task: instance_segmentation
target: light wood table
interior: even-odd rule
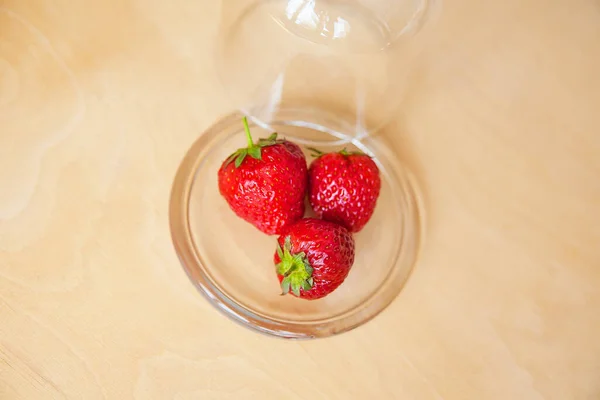
[[[383,314],[357,330],[327,340],[291,342],[261,336],[228,321],[202,299],[184,275],[170,242],[167,210],[170,185],[181,157],[202,130],[230,110],[217,82],[212,57],[219,10],[219,1],[51,0],[0,0],[0,399],[493,399],[600,399],[600,3],[594,0],[505,0],[447,0],[423,60],[422,73],[406,95],[394,145],[419,176],[427,198],[428,226],[424,253],[405,290]]]

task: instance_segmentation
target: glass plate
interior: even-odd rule
[[[352,136],[353,128],[345,123],[345,119],[313,112],[309,119],[293,119],[301,114],[297,110],[281,110],[281,121],[273,121],[268,128],[250,124],[254,138],[266,137],[274,130],[284,137],[301,145],[315,146],[326,153],[344,148],[361,150],[375,158],[381,171],[382,187],[375,214],[364,229],[356,235],[356,259],[348,278],[335,292],[320,300],[308,301],[288,295],[282,297],[273,262],[277,236],[266,236],[248,223],[235,216],[219,193],[216,175],[223,160],[236,149],[245,145],[241,113],[229,115],[208,129],[194,144],[185,157],[177,173],[171,195],[170,210],[171,233],[176,250],[188,276],[202,294],[222,313],[249,328],[278,337],[298,339],[324,337],[347,331],[369,321],[389,305],[402,289],[417,258],[423,227],[421,199],[413,176],[378,138],[357,139]],[[306,150],[308,163],[312,159]]]

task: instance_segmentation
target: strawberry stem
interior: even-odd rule
[[[267,139],[259,139],[258,143],[254,144],[247,119],[244,115],[243,120],[244,129],[247,140],[247,147],[241,148],[229,156],[226,161],[226,166],[233,161],[236,168],[240,167],[248,155],[249,156],[258,160],[262,160],[262,148],[274,145],[278,143],[277,138],[277,133],[272,133]]]
[[[243,119],[243,123],[249,149],[253,147],[255,147],[251,134],[248,122],[247,117],[244,116]]]

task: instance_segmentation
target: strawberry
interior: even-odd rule
[[[355,253],[354,239],[349,231],[340,225],[320,219],[306,218],[285,229],[278,239],[277,248],[274,259],[277,269],[277,275],[280,282],[283,295],[291,292],[294,296],[310,300],[318,299],[328,295],[341,285],[347,276],[354,261]]]
[[[348,152],[344,149],[340,152],[324,154],[318,150],[312,149],[318,157],[311,164],[309,170],[309,202],[318,216],[326,220],[338,223],[348,228],[352,232],[359,232],[370,219],[374,211],[380,191],[381,183],[378,167],[370,157],[360,152]]]
[[[305,210],[304,200],[307,186],[307,164],[303,153],[299,146],[289,141],[277,139],[277,132],[265,139],[261,139],[255,144],[252,139],[246,117],[243,120],[248,146],[237,150],[224,161],[218,173],[219,191],[236,215],[249,222],[261,231],[267,234],[277,234],[284,228],[302,218]]]

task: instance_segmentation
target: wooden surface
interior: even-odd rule
[[[167,211],[169,188],[180,158],[201,131],[230,109],[219,91],[212,54],[219,12],[219,1],[55,0],[0,0],[0,399],[501,399],[600,399],[600,4],[595,0],[448,0],[423,59],[422,72],[406,95],[394,145],[419,176],[427,197],[428,235],[422,258],[402,295],[374,321],[354,331],[331,339],[299,343],[265,338],[229,322],[200,297],[185,276],[171,247]]]

